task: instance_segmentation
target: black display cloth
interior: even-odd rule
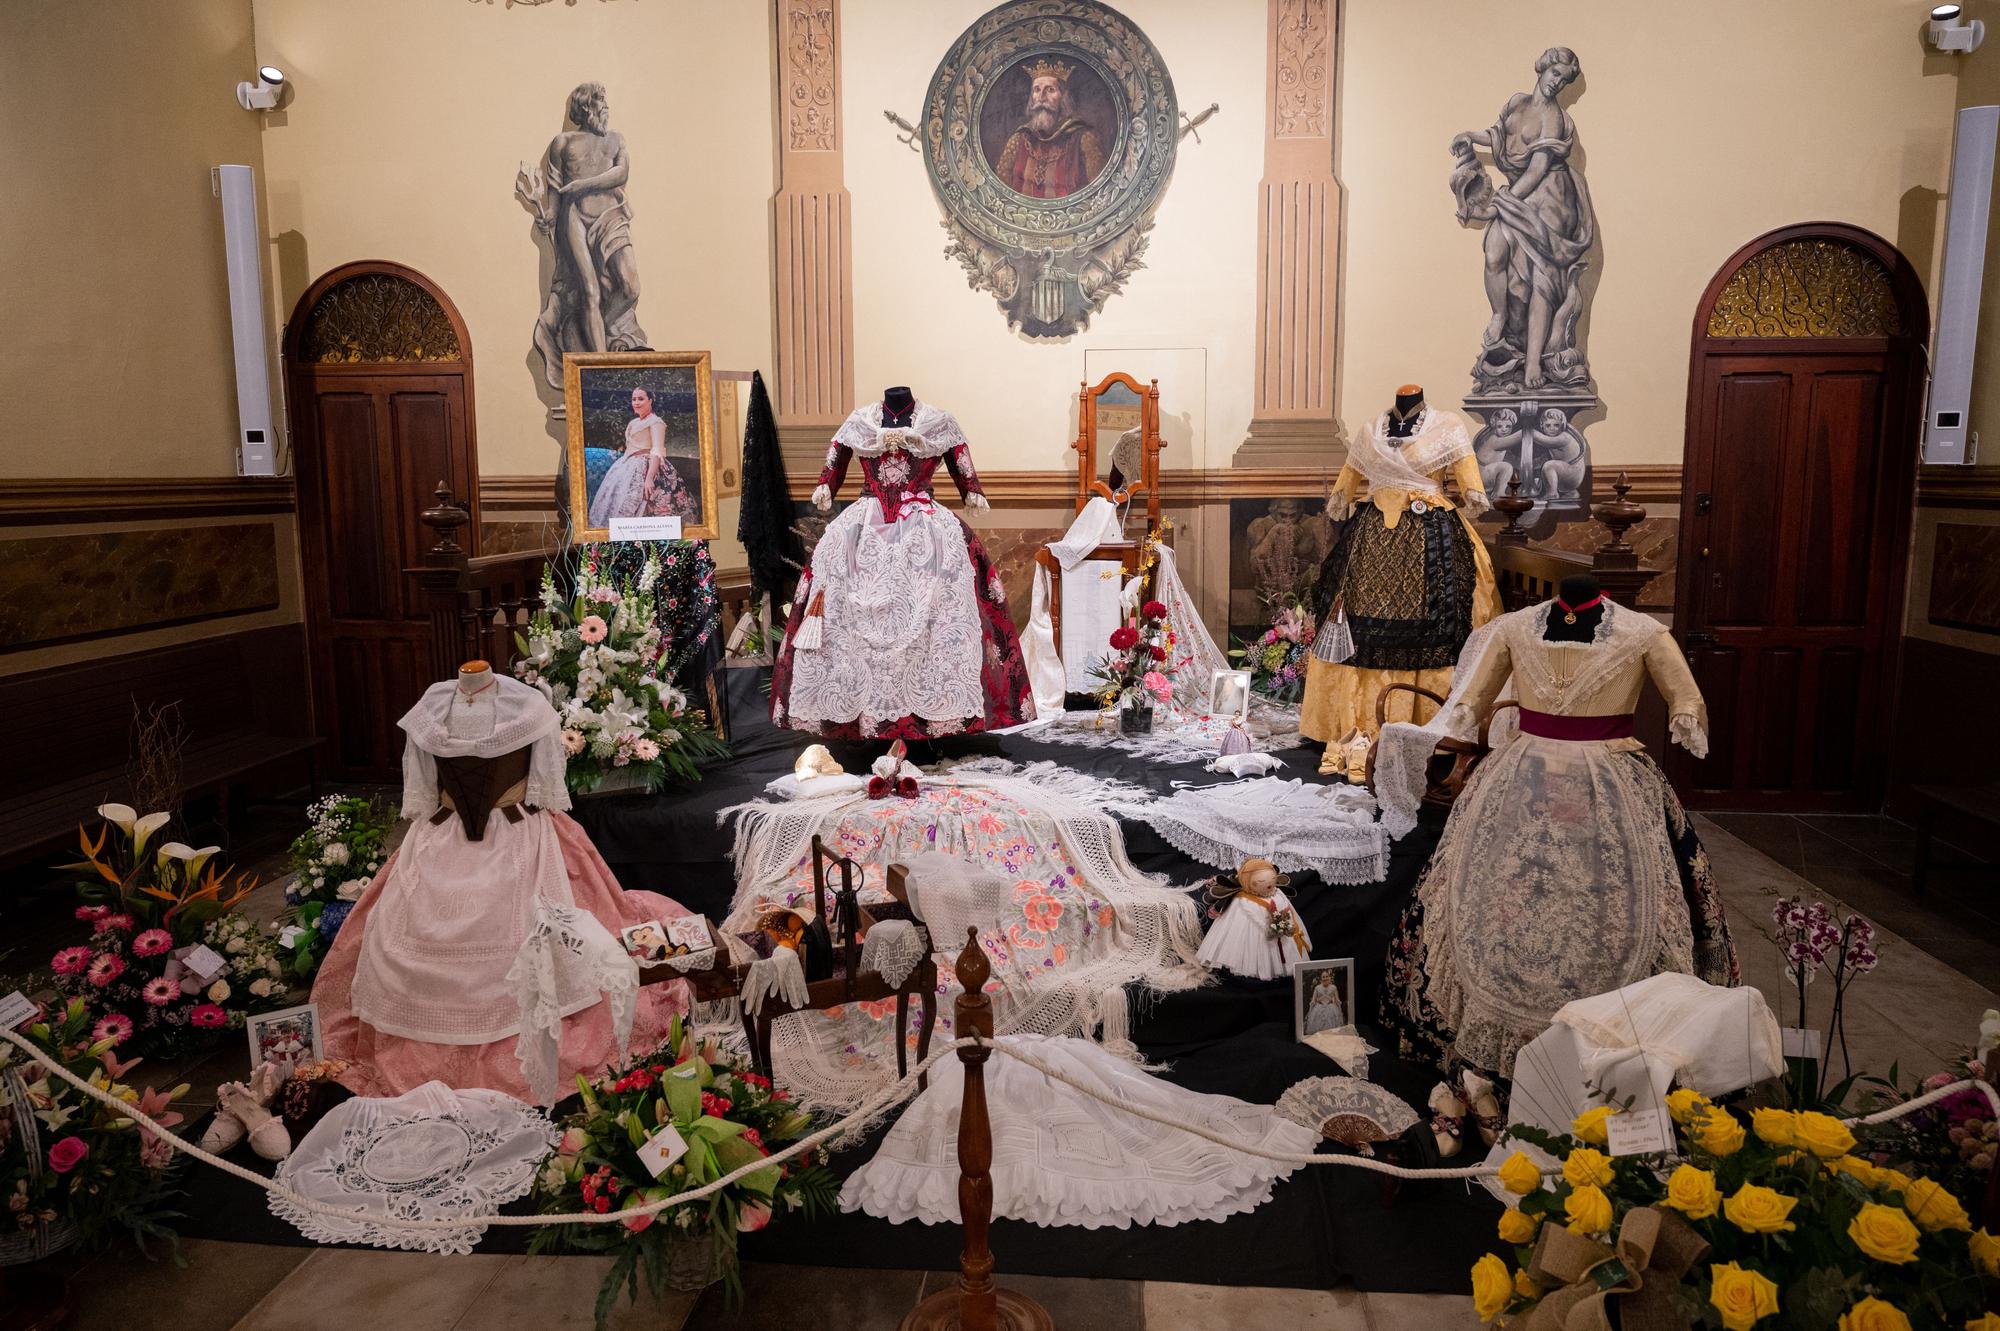
[[[1482,1188],[1458,1181],[1392,1181],[1361,1169],[1312,1166],[1276,1184],[1270,1202],[1224,1222],[1089,1230],[996,1220],[990,1236],[1001,1281],[1008,1273],[1319,1288],[1349,1279],[1360,1289],[1396,1292],[1465,1292],[1469,1267],[1483,1251],[1503,1251],[1493,1229],[1500,1209]],[[717,920],[728,912],[730,830],[716,826],[717,810],[756,796],[812,739],[772,728],[762,714],[756,671],[730,671],[736,755],[706,772],[704,781],[657,797],[611,796],[581,800],[575,812],[626,888],[659,891]],[[1296,1081],[1342,1073],[1339,1065],[1295,1039],[1292,984],[1223,975],[1202,989],[1133,1000],[1133,1039],[1159,1076],[1191,1090],[1272,1104]],[[1434,1164],[1424,1104],[1438,1077],[1435,1069],[1396,1058],[1393,1038],[1377,1024],[1383,961],[1400,912],[1435,844],[1441,821],[1428,812],[1417,830],[1394,846],[1389,874],[1380,884],[1327,886],[1310,873],[1293,875],[1288,891],[1313,941],[1315,958],[1354,958],[1359,1029],[1382,1051],[1370,1058],[1370,1079],[1405,1100],[1424,1120],[1386,1154],[1404,1164]],[[838,1214],[807,1222],[792,1216],[741,1240],[741,1253],[752,1260],[866,1268],[955,1270],[963,1234],[957,1225],[893,1224],[861,1214]],[[1197,765],[1148,765],[1122,751],[1039,743],[1016,736],[967,736],[912,752],[915,760],[989,752],[1023,763],[1050,757],[1068,766],[1166,791],[1174,780],[1220,780]],[[199,1167],[190,1175],[183,1234],[286,1245],[307,1242],[246,1183]],[[1196,894],[1211,871],[1175,850],[1144,825],[1126,821],[1127,849],[1138,868],[1167,875]],[[479,1252],[523,1252],[532,1229],[490,1228]],[[886,1125],[830,1162],[843,1178],[871,1157]],[[1313,776],[1317,750],[1284,751],[1287,776]],[[834,750],[849,770],[864,771],[880,743]],[[270,1168],[240,1148],[234,1159],[268,1173]],[[531,1211],[524,1199],[503,1209],[514,1215]],[[1453,1164],[1478,1159],[1476,1145]]]

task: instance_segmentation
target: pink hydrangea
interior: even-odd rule
[[[89,983],[100,988],[108,986],[126,970],[124,961],[111,953],[105,952],[96,955],[89,964],[86,977]]]
[[[162,954],[170,950],[173,944],[172,936],[167,930],[155,928],[140,933],[132,942],[131,949],[135,956],[148,957]]]
[[[93,954],[92,948],[81,946],[75,946],[60,950],[53,957],[51,963],[52,970],[59,975],[73,975],[83,973],[89,965]]]

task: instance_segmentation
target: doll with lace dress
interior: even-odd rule
[[[361,1096],[393,1097],[435,1080],[455,1089],[486,1088],[547,1105],[581,1073],[594,1076],[632,1047],[650,1049],[665,1040],[672,1017],[688,1010],[685,983],[639,987],[637,967],[618,941],[621,928],[689,914],[663,895],[621,889],[582,829],[563,812],[570,804],[558,712],[538,690],[473,662],[454,679],[433,685],[399,723],[406,734],[402,812],[412,827],[365,891],[328,951],[311,993],[323,1020],[326,1054],[349,1063],[339,1079]]]
[[[1285,976],[1292,964],[1309,956],[1312,944],[1294,908],[1281,889],[1290,881],[1267,859],[1245,859],[1234,875],[1221,875],[1209,885],[1208,894],[1219,913],[1198,951],[1198,961],[1207,968],[1225,970],[1250,978],[1268,980]]]
[[[828,523],[799,584],[784,642],[774,664],[771,715],[775,724],[832,738],[914,740],[1011,726],[1034,716],[1028,678],[1000,577],[972,528],[933,498],[932,477],[942,462],[970,507],[987,507],[962,430],[952,413],[917,399],[905,388],[891,388],[882,400],[855,410],[836,433],[812,501],[827,511],[853,459],[859,456],[867,494]]]

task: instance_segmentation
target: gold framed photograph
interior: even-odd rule
[[[710,352],[567,353],[564,358],[564,396],[568,426],[567,465],[574,539],[581,543],[617,540],[705,539],[717,536],[720,497],[714,397]]]

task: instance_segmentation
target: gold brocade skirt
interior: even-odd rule
[[[1357,729],[1372,737],[1378,731],[1374,708],[1382,688],[1393,683],[1415,684],[1443,696],[1449,692],[1452,669],[1400,670],[1369,669],[1328,663],[1308,655],[1305,691],[1301,702],[1300,729],[1304,737],[1325,742],[1345,736]],[[1387,721],[1413,721],[1421,725],[1435,713],[1435,706],[1417,695],[1401,691],[1391,696],[1386,714]]]

